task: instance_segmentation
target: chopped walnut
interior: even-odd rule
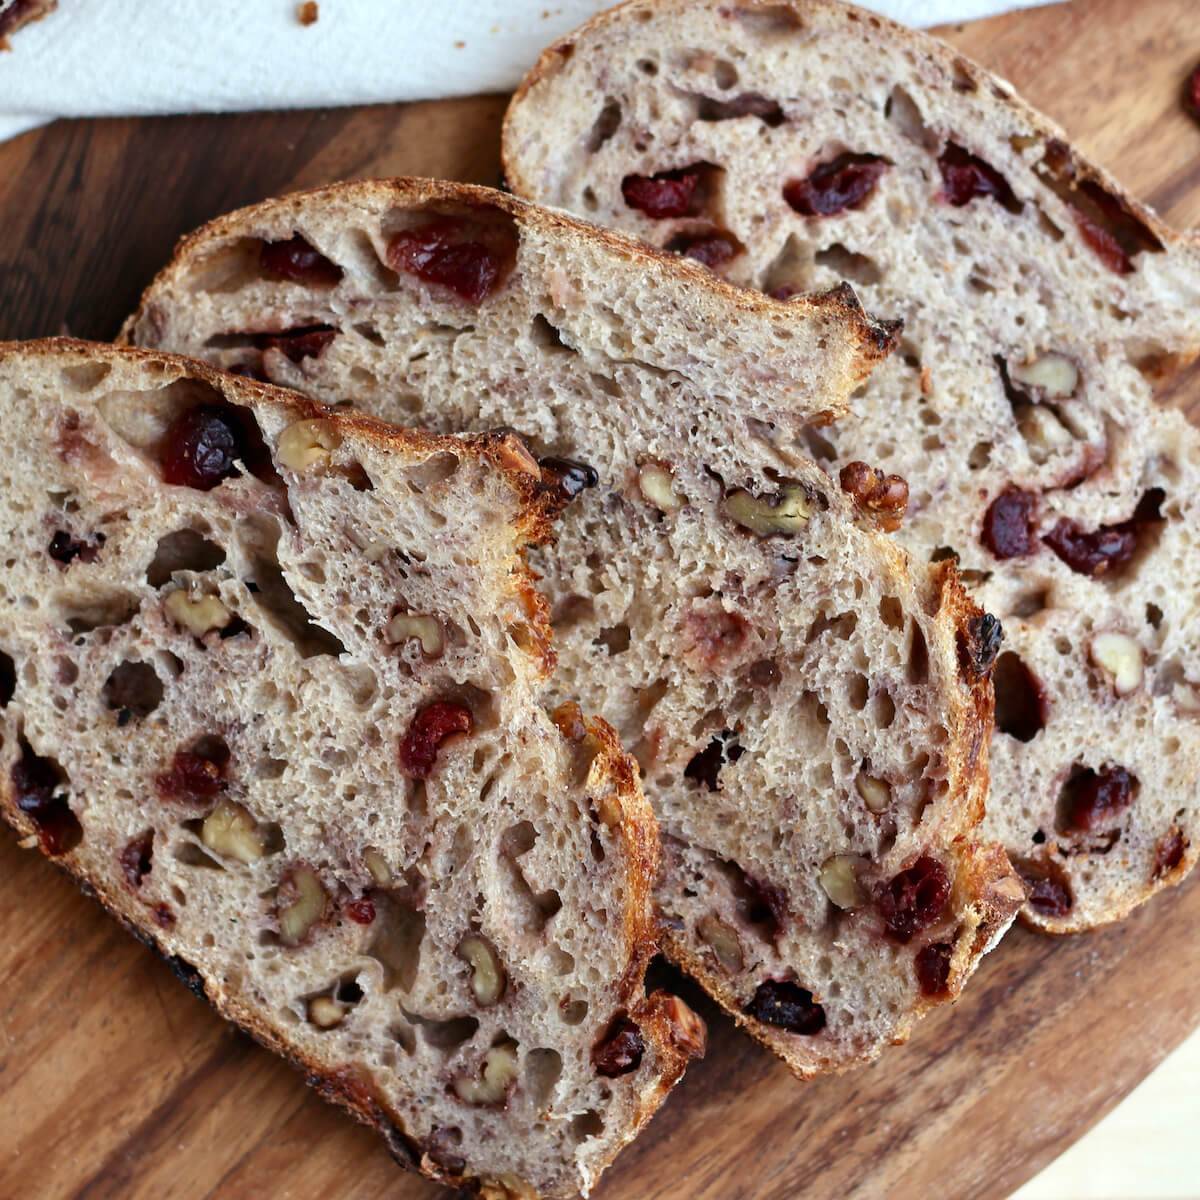
[[[892,532],[900,527],[908,502],[908,485],[902,477],[894,474],[887,475],[863,462],[855,461],[844,466],[840,473],[840,484],[844,491],[853,498],[858,508],[865,514],[873,517],[883,531]]]

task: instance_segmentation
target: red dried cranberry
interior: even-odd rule
[[[725,730],[713,737],[705,749],[694,755],[685,768],[683,776],[703,786],[712,793],[720,790],[719,773],[726,761],[735,763],[744,751],[737,743],[733,731]]]
[[[593,1065],[598,1074],[611,1078],[626,1074],[636,1069],[641,1063],[645,1048],[643,1036],[639,1027],[627,1017],[616,1017],[600,1040],[593,1048],[591,1055]]]
[[[829,162],[817,166],[806,179],[791,180],[785,184],[783,191],[784,199],[794,211],[807,216],[830,216],[849,209],[859,209],[875,190],[879,179],[891,164],[887,159],[877,155],[860,153],[844,153]]]
[[[164,481],[173,485],[186,486],[201,490],[211,490],[224,479],[236,473],[235,460],[241,457],[236,421],[229,405],[205,404],[187,410],[174,420],[164,438],[162,450],[162,468]]]
[[[1133,801],[1138,782],[1135,776],[1119,765],[1104,767],[1100,772],[1087,768],[1075,775],[1065,786],[1063,800],[1063,817],[1067,830],[1091,833],[1111,828]]]
[[[376,909],[372,900],[368,897],[363,897],[346,904],[345,909],[347,917],[358,924],[369,925],[376,919]]]
[[[957,207],[964,206],[977,196],[991,196],[1010,212],[1019,213],[1023,207],[1002,175],[987,162],[954,143],[948,143],[937,162],[943,179],[943,195],[948,203]]]
[[[915,935],[936,922],[943,912],[950,895],[951,882],[945,867],[931,856],[922,856],[911,866],[894,877],[880,893],[877,903],[888,933],[899,942],[906,943]]]
[[[1196,65],[1186,78],[1183,91],[1183,99],[1185,110],[1196,119],[1200,120],[1200,65]]]
[[[143,879],[152,869],[153,844],[154,834],[153,830],[148,830],[128,843],[119,854],[119,861],[130,886],[135,889],[140,888]]]
[[[1131,258],[1115,235],[1081,211],[1075,210],[1074,215],[1081,237],[1084,241],[1110,270],[1121,275],[1132,274],[1134,267]]]
[[[758,986],[753,998],[743,1011],[754,1019],[783,1029],[788,1032],[806,1036],[817,1035],[826,1025],[826,1015],[822,1006],[815,1002],[811,992],[790,981],[766,980]]]
[[[673,238],[666,244],[665,249],[692,259],[713,270],[725,264],[741,252],[742,246],[731,234],[719,232],[700,234],[680,234]]]
[[[579,460],[554,457],[543,457],[537,461],[542,473],[542,483],[559,493],[562,499],[569,502],[584,491],[596,486],[599,481],[599,475],[595,468]]]
[[[440,701],[432,703],[417,713],[400,743],[399,759],[402,769],[413,778],[426,779],[432,773],[441,744],[448,738],[457,734],[470,734],[473,729],[472,713],[462,704]]]
[[[1037,498],[1034,494],[1010,485],[994,499],[984,517],[981,535],[982,544],[998,559],[1007,559],[1028,555],[1035,549],[1034,527],[1036,522]]]
[[[917,954],[915,960],[915,969],[920,989],[923,995],[934,996],[945,994],[947,988],[953,946],[947,943],[932,943],[922,948]]]
[[[82,828],[64,796],[58,793],[65,781],[64,775],[54,762],[35,753],[23,737],[19,739],[21,754],[11,769],[11,779],[18,808],[30,818],[37,827],[40,844],[47,855],[56,856],[75,848],[82,841]]]
[[[625,177],[621,185],[622,195],[627,206],[643,212],[652,219],[678,218],[694,214],[701,174],[700,167],[692,166],[663,172],[650,176],[632,174]]]
[[[265,273],[289,281],[319,286],[332,286],[339,282],[343,275],[341,268],[319,252],[302,235],[295,235],[290,239],[278,242],[264,242],[260,251],[260,266]]]
[[[1030,906],[1038,913],[1046,917],[1057,918],[1065,916],[1073,908],[1073,901],[1070,890],[1065,881],[1060,878],[1057,873],[1048,873],[1042,868],[1036,866],[1016,864],[1028,891],[1027,899]]]
[[[1042,539],[1066,565],[1076,572],[1092,577],[1115,574],[1129,563],[1137,549],[1141,526],[1161,520],[1160,507],[1165,495],[1161,489],[1150,489],[1142,497],[1132,517],[1126,521],[1086,532],[1074,521],[1063,517]]]
[[[1157,842],[1152,878],[1158,880],[1177,868],[1183,860],[1188,843],[1179,827],[1174,827]]]
[[[255,335],[254,342],[259,349],[277,349],[291,361],[298,364],[306,358],[319,358],[326,348],[337,336],[339,330],[324,323],[281,331]]]
[[[494,291],[500,282],[505,264],[499,252],[480,240],[472,240],[463,222],[446,217],[420,228],[402,231],[394,236],[388,246],[387,259],[393,269],[414,275],[426,282],[445,287],[466,301],[478,305]]]
[[[208,756],[189,751],[177,751],[169,770],[158,775],[155,782],[160,795],[165,799],[191,801],[212,798],[224,788],[224,764]]]
[[[168,930],[173,929],[176,923],[176,918],[169,906],[164,903],[161,903],[154,906],[152,910],[152,914],[157,924],[163,929]]]

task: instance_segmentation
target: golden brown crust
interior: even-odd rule
[[[179,240],[171,259],[146,288],[134,313],[125,322],[116,340],[118,345],[133,345],[134,329],[144,321],[154,325],[154,296],[177,281],[188,269],[190,257],[212,241],[236,235],[262,218],[304,208],[327,198],[351,205],[357,202],[381,201],[407,207],[437,205],[490,206],[509,215],[519,226],[544,231],[553,230],[603,245],[614,255],[657,272],[700,284],[724,303],[746,312],[765,313],[781,311],[786,303],[729,283],[691,259],[661,251],[622,233],[593,226],[559,210],[543,208],[516,197],[481,186],[415,178],[398,178],[332,184],[252,205],[217,218]],[[845,283],[824,294],[792,297],[786,304],[794,311],[801,306],[817,312],[824,311],[841,319],[858,344],[857,381],[865,379],[873,365],[892,352],[900,329],[896,322],[876,322],[867,316],[851,287]]]

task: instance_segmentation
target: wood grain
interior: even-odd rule
[[[1200,1022],[1200,887],[1194,883],[1155,901],[1123,925],[1088,937],[1049,942],[1018,929],[986,962],[964,999],[870,1069],[800,1087],[772,1057],[740,1036],[683,982],[682,988],[711,1021],[711,1048],[640,1141],[623,1155],[596,1193],[605,1200],[782,1200],[786,1197],[1004,1197],[1077,1138]],[[398,1172],[379,1141],[307,1092],[291,1069],[225,1026],[48,864],[4,834],[0,846],[0,1197],[154,1200],[260,1197],[431,1200],[440,1190]],[[109,338],[177,237],[209,217],[265,195],[345,177],[411,173],[495,183],[503,97],[326,112],[59,123],[0,147],[0,339],[63,332]],[[1178,109],[1181,80],[1200,52],[1193,0],[1078,0],[945,31],[960,48],[1007,77],[1180,227],[1200,221],[1200,128]],[[1200,412],[1200,376],[1173,383],[1163,398]]]

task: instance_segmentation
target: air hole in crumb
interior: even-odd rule
[[[883,596],[879,604],[879,611],[881,619],[887,627],[897,630],[902,629],[904,624],[903,612],[900,600],[893,596]]]
[[[1031,617],[1043,611],[1048,607],[1049,599],[1049,589],[1037,589],[1017,597],[1011,608],[1011,615],[1024,619]]]
[[[604,1131],[604,1123],[598,1112],[592,1108],[572,1118],[570,1127],[571,1135],[576,1143],[581,1143],[592,1137],[598,1136]]]
[[[226,557],[225,550],[194,529],[182,529],[163,536],[158,542],[154,556],[147,568],[147,582],[153,587],[158,588],[171,580],[175,571],[207,572],[222,564]]]
[[[543,350],[573,353],[573,348],[566,343],[559,328],[554,325],[541,313],[537,313],[533,317],[530,328],[530,336],[534,345]]]
[[[526,1059],[526,1073],[527,1087],[534,1104],[540,1109],[548,1105],[562,1072],[562,1057],[555,1049],[539,1048],[529,1052]]]
[[[870,258],[852,251],[840,243],[835,243],[815,254],[815,264],[831,269],[839,278],[862,284],[876,284],[882,280],[883,274],[877,264]]]
[[[915,684],[924,682],[928,677],[928,651],[926,639],[920,626],[914,621],[911,628],[911,637],[908,661],[908,681]]]
[[[563,1023],[572,1026],[577,1026],[583,1022],[589,1011],[588,1001],[565,998],[559,1005],[559,1010]]]
[[[586,148],[589,153],[595,153],[615,134],[620,125],[622,117],[621,107],[617,99],[607,98],[587,137]]]
[[[173,851],[174,858],[184,866],[224,871],[223,865],[210,856],[196,843],[189,840],[180,842]],[[199,826],[200,822],[192,822],[185,822],[185,827],[194,826]]]
[[[1147,622],[1156,630],[1160,628],[1164,615],[1162,610],[1156,605],[1152,603],[1147,603],[1145,612]],[[2,702],[2,696],[3,692],[2,681],[0,681],[0,702]],[[0,671],[0,677],[2,677],[2,671]]]
[[[603,645],[610,656],[616,656],[628,650],[631,639],[631,631],[627,624],[622,623],[615,626],[603,629],[594,640],[593,644],[598,646]]]
[[[353,325],[353,329],[361,337],[373,345],[380,347],[386,346],[385,340],[376,327],[369,323],[358,323]]]
[[[377,893],[375,897],[376,918],[372,925],[374,935],[366,954],[380,962],[384,971],[384,988],[389,991],[398,987],[404,992],[410,991],[416,981],[426,929],[425,914],[395,894]]]
[[[995,723],[998,730],[1023,742],[1030,742],[1044,726],[1046,717],[1045,697],[1034,675],[1014,651],[1004,651],[997,660],[993,675],[995,694]]]
[[[850,676],[848,687],[848,699],[851,707],[856,711],[862,711],[866,706],[869,696],[869,689],[868,680],[860,673],[855,673]]]
[[[157,708],[163,697],[163,684],[153,667],[148,663],[126,660],[113,669],[102,688],[102,697],[108,708],[141,720]]]
[[[890,727],[894,721],[896,713],[896,708],[891,696],[886,690],[881,690],[876,694],[874,703],[875,713],[875,719],[878,726],[885,729]]]
[[[422,1041],[432,1048],[445,1052],[452,1051],[472,1039],[479,1028],[479,1021],[472,1017],[467,1016],[443,1020],[430,1019],[402,1009],[405,1018],[420,1030]]]

